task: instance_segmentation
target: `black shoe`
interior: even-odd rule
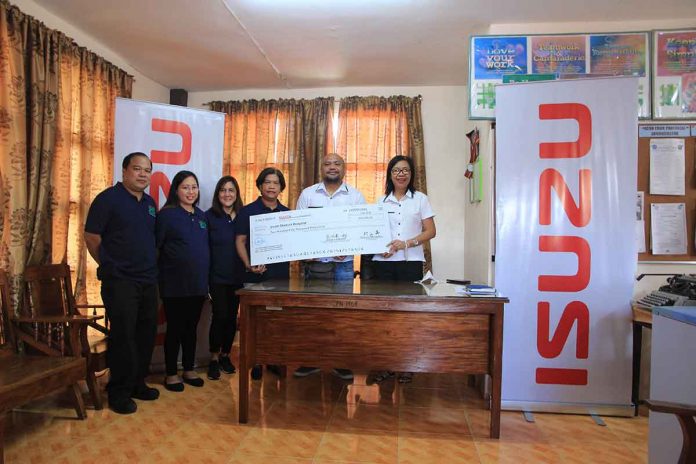
[[[299,378],[308,376],[321,372],[321,369],[316,367],[310,367],[302,366],[298,368],[294,371],[294,376]]]
[[[120,414],[131,414],[137,412],[137,405],[130,397],[125,399],[119,400],[109,401],[109,408],[114,412]]]
[[[332,373],[343,380],[353,380],[353,374],[351,370],[346,369],[334,368],[336,369],[332,369]]]
[[[196,387],[201,387],[205,384],[203,379],[199,377],[193,378],[189,378],[183,377],[183,382],[189,385]]]
[[[252,380],[260,380],[262,377],[263,373],[262,366],[260,365],[256,365],[252,368],[251,372],[251,376]]]
[[[229,357],[230,356],[220,356],[219,361],[220,370],[226,374],[233,374],[237,371],[235,367],[232,363]]]
[[[146,384],[142,384],[134,389],[131,394],[131,398],[133,398],[145,401],[153,401],[159,398],[160,394],[159,390],[155,388],[147,386]]]
[[[207,374],[207,378],[211,380],[219,380],[220,378],[220,363],[216,360],[211,360],[208,367]]]
[[[266,365],[267,370],[275,375],[279,377],[281,377],[281,366],[276,365],[272,365],[268,364],[270,365]]]
[[[381,371],[381,372],[374,376],[374,382],[379,383],[380,383],[395,376],[395,372],[393,371]]]
[[[403,384],[411,383],[413,379],[413,373],[411,372],[401,372],[398,377],[398,383]]]
[[[169,391],[176,392],[180,392],[184,391],[184,385],[182,382],[168,383],[167,382],[165,378],[164,385],[165,389]]]

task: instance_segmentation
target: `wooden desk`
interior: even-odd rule
[[[254,364],[274,364],[316,366],[325,369],[338,367],[365,370],[390,370],[412,372],[490,374],[492,381],[490,438],[499,438],[500,428],[503,323],[504,297],[464,297],[455,295],[455,285],[440,283],[429,289],[417,284],[368,281],[362,283],[358,280],[346,284],[321,281],[293,280],[289,281],[269,281],[239,291],[241,311],[239,397],[239,423],[247,423],[248,417],[249,370]]]
[[[639,405],[641,401],[639,397],[640,383],[640,370],[642,358],[642,332],[643,328],[652,328],[652,311],[632,305],[633,315],[632,323],[633,343],[633,355],[632,378],[632,402],[634,405],[636,417],[637,416]]]

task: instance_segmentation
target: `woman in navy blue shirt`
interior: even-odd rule
[[[286,181],[281,171],[271,166],[263,169],[256,179],[256,185],[261,195],[253,202],[248,204],[240,211],[237,222],[236,234],[236,246],[239,257],[246,270],[242,279],[242,283],[256,283],[271,279],[289,279],[289,262],[251,266],[249,241],[250,231],[250,217],[261,214],[265,214],[290,210],[278,200],[279,195],[286,187]],[[262,378],[262,370],[259,364],[252,368],[251,377],[256,380]],[[267,367],[274,373],[279,374],[278,366],[271,365]]]
[[[156,226],[156,236],[159,253],[159,286],[167,321],[167,328],[164,345],[166,372],[164,385],[167,390],[179,392],[184,390],[184,383],[197,387],[203,386],[204,382],[194,370],[197,326],[200,318],[202,306],[208,294],[208,279],[210,258],[208,225],[205,214],[197,206],[200,197],[198,180],[194,173],[187,171],[181,171],[173,178],[166,204],[158,214]],[[183,379],[177,375],[177,363],[180,346],[182,351]]]
[[[242,283],[256,283],[271,279],[289,279],[289,262],[284,262],[265,265],[250,266],[250,250],[248,238],[250,234],[250,216],[290,210],[279,201],[278,197],[286,187],[286,181],[281,171],[275,168],[267,167],[261,171],[256,180],[256,185],[261,195],[253,202],[248,204],[240,210],[236,234],[236,245],[238,254],[246,270]]]
[[[209,334],[209,344],[211,356],[207,377],[212,380],[219,380],[221,370],[227,374],[235,373],[235,368],[229,357],[232,345],[236,334],[239,299],[235,292],[241,287],[241,279],[244,269],[237,255],[235,243],[235,232],[238,214],[243,205],[239,192],[238,180],[231,176],[224,176],[217,182],[211,208],[205,213],[208,221],[211,258],[209,285],[212,302],[212,319]]]

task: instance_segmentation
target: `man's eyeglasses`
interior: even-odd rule
[[[408,168],[395,168],[391,170],[391,173],[394,175],[404,174],[406,175],[410,174],[411,170]]]

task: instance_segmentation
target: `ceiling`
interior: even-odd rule
[[[299,88],[337,86],[456,85],[467,81],[467,45],[469,35],[486,33],[490,24],[609,21],[696,18],[696,0],[312,0],[34,0],[40,5],[105,44],[144,75],[169,88],[183,88],[191,91],[254,88]]]

